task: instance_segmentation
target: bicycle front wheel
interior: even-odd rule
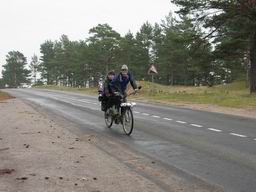
[[[134,123],[133,114],[131,108],[127,108],[126,110],[125,108],[122,116],[122,126],[124,131],[126,135],[131,135],[132,131],[133,131],[133,127]]]

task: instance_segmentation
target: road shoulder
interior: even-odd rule
[[[108,154],[103,152],[89,142],[81,141],[77,136],[66,129],[61,127],[53,121],[39,113],[19,99],[10,99],[0,104],[0,120],[1,124],[0,133],[0,191],[10,192],[17,191],[22,191],[26,192],[33,191],[63,191],[61,192],[79,191],[163,191],[156,184],[134,172],[126,166]]]

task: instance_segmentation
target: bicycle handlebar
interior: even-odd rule
[[[126,96],[127,97],[131,95],[135,95],[137,92],[139,90],[143,87],[141,86],[140,86],[131,93]]]

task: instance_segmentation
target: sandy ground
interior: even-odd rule
[[[92,192],[109,191],[113,192],[117,191],[134,192],[150,191],[154,192],[158,191],[162,191],[157,185],[133,171],[110,155],[102,151],[88,142],[82,141],[75,135],[38,112],[18,99],[1,101],[0,106],[0,192],[48,192],[52,191],[69,192],[75,191]]]
[[[205,111],[213,112],[217,113],[221,113],[229,115],[233,115],[242,117],[251,118],[256,118],[256,109],[254,108],[237,108],[223,107],[211,105],[203,104],[201,105],[197,104],[199,105],[194,104],[196,105],[185,105],[186,108],[188,108]]]
[[[206,104],[177,104],[177,102],[175,106],[192,109],[204,111],[219,113],[230,115],[238,116],[242,117],[251,118],[256,118],[256,109],[254,108],[239,108],[223,107],[214,105]]]

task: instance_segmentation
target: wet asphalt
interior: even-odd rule
[[[224,191],[233,192],[256,192],[256,119],[254,119],[188,109],[143,103],[138,103],[133,110],[135,118],[134,132],[131,137],[124,136],[121,126],[114,125],[111,130],[107,129],[103,118],[103,112],[100,111],[100,106],[96,96],[92,96],[76,93],[35,89],[10,89],[5,91],[16,97],[21,98],[52,111],[54,114],[62,116],[80,124],[81,130],[89,129],[98,133],[104,133],[124,143],[129,145],[130,148],[155,159],[163,164],[177,168],[190,175],[200,179],[210,184],[218,186]]]

